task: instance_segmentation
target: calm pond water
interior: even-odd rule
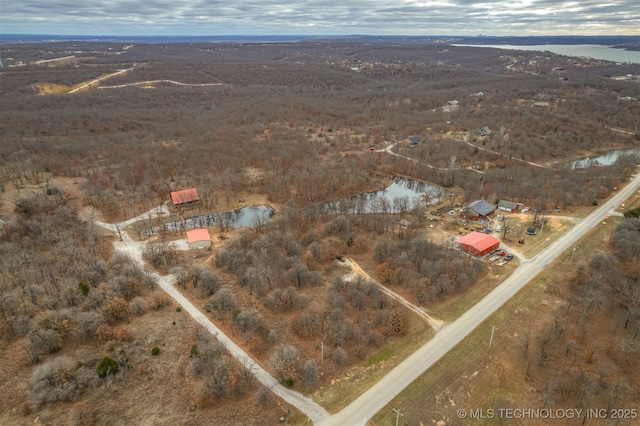
[[[215,213],[189,218],[182,221],[176,221],[165,224],[166,228],[173,231],[183,229],[192,229],[213,226],[218,226],[222,228],[230,228],[249,227],[253,226],[259,221],[263,223],[269,222],[275,214],[274,210],[268,206],[262,205],[261,206],[247,207],[232,211]]]
[[[396,177],[393,180],[392,184],[381,190],[373,192],[361,194],[356,196],[336,201],[322,204],[330,213],[339,214],[380,213],[398,213],[410,210],[417,202],[423,206],[438,203],[446,193],[445,189],[429,183]]]
[[[482,47],[510,50],[543,51],[547,51],[566,56],[583,57],[625,63],[623,62],[640,63],[640,52],[620,49],[602,45],[585,44],[581,45],[533,45],[525,46],[503,44],[495,45],[470,45],[456,44],[453,46]]]
[[[609,151],[598,156],[589,157],[580,159],[572,162],[570,164],[571,169],[585,168],[591,165],[609,166],[613,165],[620,156],[625,155],[635,155],[640,156],[640,149],[634,148],[626,148],[624,149],[618,149]]]

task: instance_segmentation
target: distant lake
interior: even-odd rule
[[[396,177],[389,186],[384,189],[378,191],[362,194],[333,202],[324,203],[323,207],[328,211],[335,214],[385,213],[398,213],[410,211],[416,203],[424,206],[438,203],[446,192],[443,188],[437,186],[429,183]]]
[[[632,51],[620,49],[602,45],[582,44],[584,45],[521,45],[481,45],[455,44],[452,46],[480,47],[510,50],[539,51],[547,51],[561,55],[577,57],[583,57],[625,63],[623,62],[640,63],[640,51]]]
[[[270,221],[275,214],[274,210],[268,206],[261,205],[253,207],[244,207],[240,209],[232,211],[214,213],[210,214],[193,217],[178,221],[170,222],[164,225],[167,229],[172,230],[190,229],[214,226],[218,226],[224,229],[229,228],[250,227],[254,226],[258,223],[265,223]],[[154,227],[153,232],[157,232]]]
[[[621,155],[633,155],[640,156],[640,149],[634,148],[625,148],[623,149],[617,149],[609,151],[600,155],[581,159],[571,162],[570,167],[574,169],[586,168],[592,165],[607,166],[612,166]]]

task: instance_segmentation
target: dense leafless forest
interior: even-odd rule
[[[324,203],[383,188],[397,175],[445,187],[461,203],[475,199],[508,199],[542,209],[595,206],[626,180],[638,161],[634,155],[621,156],[614,167],[570,168],[571,160],[613,147],[639,146],[640,84],[624,76],[640,74],[640,66],[571,58],[548,54],[450,46],[318,42],[254,44],[139,44],[69,43],[0,45],[4,67],[0,71],[0,309],[3,358],[10,359],[1,376],[15,375],[17,383],[4,383],[2,408],[19,407],[20,416],[43,411],[56,424],[104,424],[97,394],[127,387],[136,390],[139,380],[160,381],[166,368],[174,384],[183,384],[186,396],[167,402],[181,412],[196,406],[216,411],[224,401],[245,401],[252,416],[264,411],[264,425],[285,412],[271,394],[253,381],[248,367],[224,355],[224,349],[199,329],[187,325],[148,272],[175,273],[179,288],[277,377],[296,389],[310,394],[388,345],[423,330],[409,320],[407,311],[364,277],[347,279],[337,258],[349,255],[371,260],[371,272],[380,282],[397,284],[411,301],[425,306],[463,293],[487,274],[482,264],[434,243],[423,226],[429,208],[418,202],[395,214],[333,214],[321,208]],[[201,203],[193,209],[171,212],[178,217],[235,209],[250,204],[268,204],[277,212],[273,220],[240,230],[217,229],[214,248],[205,257],[176,252],[167,243],[183,235],[161,231],[145,253],[147,272],[112,248],[117,238],[94,224],[94,220],[118,223],[168,201],[171,190],[197,187]],[[576,278],[576,300],[563,322],[589,317],[594,310],[616,305],[616,331],[637,320],[637,307],[610,300],[594,307],[582,295],[600,271],[615,271],[616,291],[626,296],[632,286],[617,288],[637,278],[630,260],[603,254]],[[545,351],[562,346],[568,355],[589,330],[561,345],[557,327],[529,358],[543,366]],[[162,358],[169,337],[150,337],[144,323],[157,321],[168,325],[173,359]],[[398,144],[397,152],[416,161],[378,151],[413,134],[421,138],[416,148]],[[144,240],[147,222],[127,230],[135,240]],[[415,229],[399,231],[398,219],[410,219]]]
[[[563,305],[555,309],[553,318],[538,333],[525,332],[520,341],[526,366],[526,376],[531,378],[543,390],[544,403],[553,406],[573,406],[586,409],[596,405],[610,409],[637,401],[638,395],[637,371],[639,358],[637,339],[640,332],[640,303],[639,290],[640,270],[637,260],[640,255],[640,219],[628,219],[618,226],[611,238],[608,249],[594,256],[588,264],[581,265],[571,283],[569,296]]]

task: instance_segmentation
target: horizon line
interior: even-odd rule
[[[0,33],[0,36],[44,36],[67,37],[116,37],[120,38],[125,37],[236,37],[240,36],[245,37],[453,37],[476,38],[494,37],[527,38],[562,37],[575,37],[594,38],[611,37],[638,38],[640,41],[640,34],[602,35],[572,34],[518,35],[500,35],[484,34],[472,35],[450,34],[380,34],[358,33],[332,34],[267,34],[245,33],[221,34],[128,34],[121,35],[111,34],[66,34],[44,33],[28,33]]]

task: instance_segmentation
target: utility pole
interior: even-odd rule
[[[398,426],[399,416],[404,416],[400,411],[394,408],[393,411],[396,412],[396,419],[395,426]]]
[[[489,347],[490,349],[492,342],[493,338],[495,329],[497,327],[493,326],[492,325],[492,330],[490,338]]]

